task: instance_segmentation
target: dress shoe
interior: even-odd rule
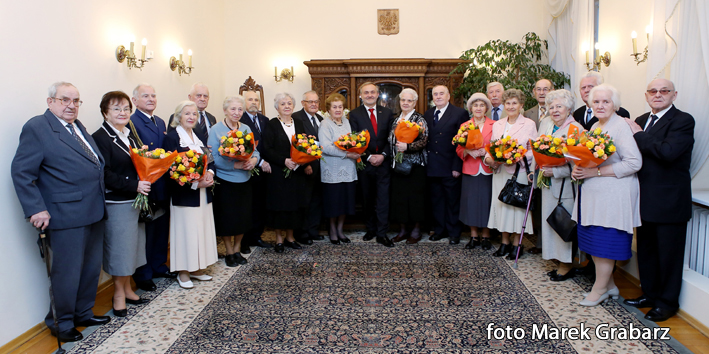
[[[283,243],[277,243],[274,248],[274,251],[277,253],[284,253],[285,250],[284,245]]]
[[[465,249],[473,249],[477,246],[481,244],[480,240],[471,237],[471,238],[467,244],[465,245]]]
[[[232,256],[234,256],[234,259],[237,264],[242,265],[248,263],[247,259],[242,256],[241,255],[240,253],[236,253]]]
[[[236,263],[235,255],[237,254],[232,254],[230,255],[226,255],[225,258],[225,264],[229,267],[235,267],[239,264]],[[237,253],[238,254],[240,255],[241,254]]]
[[[616,286],[615,288],[609,289],[607,292],[612,299],[617,299],[619,296],[619,290]],[[584,293],[583,295],[584,297],[588,296],[589,293]]]
[[[330,237],[329,239],[332,244],[339,245],[340,243],[340,242],[339,238],[333,239]]]
[[[654,301],[648,298],[644,295],[634,299],[625,299],[624,302],[626,305],[638,308],[651,308],[655,306]]]
[[[492,244],[489,238],[483,238],[481,242],[481,246],[483,250],[489,250],[492,248]]]
[[[406,240],[406,244],[414,244],[418,243],[421,240],[420,233],[418,237],[414,237],[412,232],[412,236],[411,236]]]
[[[243,254],[250,254],[251,252],[251,250],[249,246],[246,246],[242,244],[240,248],[241,248],[240,253]]]
[[[180,277],[178,275],[177,280],[179,286],[185,289],[192,289],[194,286],[193,282],[190,280],[189,280],[185,282],[181,281]]]
[[[76,327],[84,327],[97,326],[106,324],[110,322],[110,317],[108,316],[98,316],[94,315],[94,316],[86,320],[80,321],[75,321],[75,323],[74,323]]]
[[[206,274],[197,275],[193,274],[190,273],[189,277],[192,279],[196,279],[202,281],[210,281],[214,278],[213,277]]]
[[[553,281],[564,281],[571,278],[575,277],[575,272],[571,269],[564,274],[555,273],[555,274],[550,276],[550,280]]]
[[[309,237],[313,240],[317,241],[321,241],[325,239],[323,235],[317,234],[316,235],[312,235]]]
[[[369,241],[375,238],[375,233],[371,232],[366,232],[364,236],[363,237],[363,241]]]
[[[168,272],[170,271],[162,273],[157,273],[153,274],[153,278],[164,278],[173,279],[177,277],[177,272]]]
[[[136,305],[140,305],[145,304],[150,302],[150,300],[146,299],[140,298],[136,300],[131,300],[133,299],[126,298],[125,301],[127,304]]]
[[[405,232],[401,232],[394,237],[394,238],[390,240],[395,243],[403,241],[407,239],[408,239],[409,235],[404,231]]]
[[[57,333],[54,329],[50,330],[51,334],[58,338],[61,342],[74,342],[79,341],[83,339],[83,335],[75,328],[71,328],[71,329],[60,332]]]
[[[263,248],[271,248],[274,246],[260,239],[255,242],[254,242],[253,246],[255,246]]]
[[[524,249],[522,245],[518,245],[520,246],[513,246],[510,252],[507,256],[506,259],[509,260],[514,260],[518,258],[518,257],[521,258],[524,253]],[[519,257],[517,254],[519,250]]]
[[[312,245],[313,243],[313,241],[309,238],[306,239],[302,238],[297,238],[299,239],[295,239],[298,243],[306,245]]]
[[[528,250],[528,253],[533,254],[540,254],[542,251],[542,249],[537,247],[533,247]]]
[[[113,309],[113,314],[117,317],[126,317],[128,312],[127,307],[126,309],[118,310],[114,308]]]
[[[435,233],[429,237],[429,240],[432,241],[438,241],[442,239],[447,237],[446,235],[442,234]]]
[[[292,249],[302,249],[302,247],[297,241],[291,242],[288,241],[284,241],[283,245]]]
[[[153,281],[151,280],[147,280],[143,281],[135,281],[137,287],[142,290],[147,291],[153,291],[157,289],[157,288]]]
[[[583,306],[590,307],[596,306],[599,304],[608,300],[609,296],[608,292],[605,293],[599,297],[599,299],[595,301],[591,301],[586,299],[582,300],[582,301],[578,303]]]
[[[381,244],[386,247],[394,247],[394,245],[392,241],[386,237],[376,237],[376,242]]]
[[[499,248],[496,252],[493,253],[493,256],[497,257],[501,257],[506,255],[509,254],[512,249],[512,245],[510,244],[501,244]]]
[[[450,239],[449,242],[449,244],[454,245],[456,245],[460,243],[460,240],[458,239]]]
[[[546,275],[550,277],[557,275],[557,271],[555,268],[554,270],[547,272]],[[574,271],[573,269],[570,271]],[[586,296],[585,294],[584,296]]]
[[[341,241],[343,243],[351,243],[350,239],[343,235],[342,236],[338,236],[340,242]]]
[[[661,322],[666,320],[670,318],[676,314],[676,311],[665,309],[658,307],[656,307],[651,310],[645,315],[645,319],[655,322]]]

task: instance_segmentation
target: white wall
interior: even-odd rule
[[[120,3],[82,0],[60,1],[20,1],[0,0],[0,30],[2,34],[0,64],[4,84],[0,88],[0,119],[3,125],[0,135],[5,147],[4,172],[0,185],[0,212],[4,217],[0,265],[4,275],[0,289],[0,346],[8,342],[42,321],[48,309],[47,281],[44,266],[39,257],[35,231],[23,219],[21,208],[12,186],[9,169],[22,125],[31,117],[43,113],[46,108],[47,89],[53,81],[70,81],[79,89],[83,103],[78,116],[90,132],[96,131],[102,121],[98,106],[101,96],[109,90],[123,90],[129,94],[137,83],[148,82],[154,85],[158,94],[157,115],[167,119],[179,100],[185,100],[191,84],[200,80],[210,86],[211,95],[215,98],[209,108],[219,111],[224,94],[223,83],[223,34],[224,30],[223,1],[214,1],[198,12],[188,10],[195,2],[183,0],[143,1],[127,0]],[[148,41],[148,49],[154,51],[155,56],[142,71],[129,69],[115,60],[115,49],[120,44],[127,46],[130,33],[137,38],[137,47],[144,36]],[[195,70],[191,76],[180,76],[168,69],[168,58],[175,54],[170,48],[180,46],[193,49]]]

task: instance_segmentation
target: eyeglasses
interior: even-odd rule
[[[118,107],[113,107],[115,108],[111,108],[111,111],[115,113],[119,113],[123,112],[127,113],[131,113],[131,109],[130,107],[126,107],[122,109]]]
[[[62,105],[67,106],[71,103],[73,102],[74,104],[74,106],[79,107],[83,103],[82,101],[78,99],[74,99],[66,98],[67,97],[62,98],[52,97],[53,100],[58,100],[60,101]]]
[[[652,89],[645,91],[649,94],[654,96],[655,95],[659,92],[664,96],[669,94],[674,91],[673,90],[665,89],[658,90],[656,89]]]
[[[534,91],[539,92],[547,92],[551,91],[550,89],[545,87],[546,88],[541,88],[538,87],[534,89],[536,90]]]
[[[319,104],[320,101],[318,100],[307,100],[303,102],[306,102],[304,103],[311,104]]]

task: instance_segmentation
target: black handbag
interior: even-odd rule
[[[405,175],[409,175],[411,172],[413,163],[409,160],[404,159],[402,162],[395,162],[394,167],[394,171],[400,174]]]
[[[557,206],[553,210],[547,219],[547,222],[556,233],[566,242],[570,242],[577,239],[577,222],[572,219],[570,214],[563,206],[561,201],[565,180],[563,179]],[[574,200],[576,197],[576,193],[575,189],[572,189],[574,193]]]
[[[526,209],[529,201],[530,193],[532,193],[532,183],[525,185],[518,182],[517,181],[520,168],[520,164],[517,162],[514,174],[510,179],[506,181],[505,185],[500,192],[498,198],[503,203],[516,207]],[[531,174],[530,173],[529,165],[525,155],[523,158],[527,175]],[[534,202],[530,203],[530,210],[533,210]]]

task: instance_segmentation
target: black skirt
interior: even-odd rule
[[[252,227],[252,183],[249,181],[241,183],[234,183],[215,177],[216,185],[214,188],[213,205],[213,210],[216,234],[218,236],[233,236],[242,234],[247,231]]]
[[[390,212],[390,221],[398,223],[410,223],[421,222],[425,221],[426,167],[414,163],[409,175],[405,175],[392,171],[391,174],[391,193],[389,210]]]
[[[303,214],[302,209],[299,209],[295,211],[280,211],[268,210],[266,217],[266,225],[274,229],[286,230],[290,230],[297,229],[301,228],[303,224]]]
[[[323,209],[323,217],[336,217],[342,215],[355,215],[355,209],[356,187],[356,181],[351,182],[331,183],[322,183]]]
[[[462,182],[459,219],[467,226],[482,227],[488,227],[488,221],[490,212],[492,193],[492,175],[484,175],[480,174],[476,176],[464,175],[462,177]]]

